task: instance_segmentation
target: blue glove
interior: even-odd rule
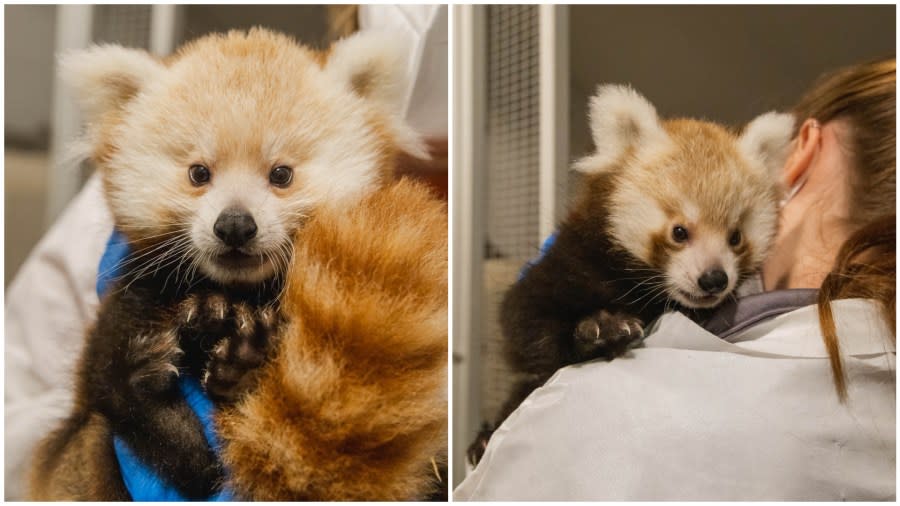
[[[126,443],[117,436],[114,436],[114,446],[124,483],[134,501],[186,501],[184,497],[170,485],[166,483],[152,470],[141,462],[133,453]],[[207,397],[196,379],[182,374],[179,380],[179,387],[188,404],[201,421],[206,438],[212,448],[218,453],[220,447],[214,428],[212,417],[214,408],[211,400]],[[119,273],[119,266],[127,257],[129,249],[125,237],[115,230],[108,242],[100,263],[96,289],[100,298],[106,292]],[[234,499],[231,490],[224,490],[210,497],[209,501],[230,501]]]
[[[555,231],[549,236],[545,240],[541,246],[537,257],[530,260],[523,266],[519,273],[518,280],[521,280],[532,267],[540,262],[555,242],[558,232]]]
[[[127,257],[129,250],[126,238],[119,231],[114,230],[107,243],[106,248],[101,258],[98,270],[98,275],[96,285],[96,289],[98,297],[102,298],[107,291],[109,287],[117,278],[122,263]]]

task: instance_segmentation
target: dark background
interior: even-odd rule
[[[795,103],[801,94],[822,73],[853,63],[895,55],[895,5],[711,6],[579,6],[570,6],[571,93],[571,154],[575,159],[591,149],[586,112],[587,100],[599,83],[630,83],[653,103],[662,116],[687,116],[704,118],[737,126],[770,109],[786,109]]]

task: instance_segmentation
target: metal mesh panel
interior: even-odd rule
[[[487,7],[488,34],[487,55],[487,144],[487,244],[484,268],[484,304],[481,346],[481,410],[486,419],[493,420],[505,398],[513,378],[502,356],[502,338],[498,323],[498,311],[501,299],[508,286],[514,281],[522,263],[537,252],[539,244],[539,32],[538,6],[503,5]]]
[[[488,164],[489,170],[488,207],[488,235],[490,243],[490,255],[526,259],[535,254],[538,238],[538,160],[539,138],[539,95],[538,6],[506,5],[489,7],[488,12]]]
[[[93,39],[95,43],[115,43],[130,47],[148,49],[150,40],[151,6],[147,5],[96,5],[94,9]]]
[[[134,48],[149,49],[151,22],[151,5],[94,5],[93,12],[92,40],[94,44],[113,43]],[[82,181],[86,181],[94,169],[89,162],[84,162],[80,166]]]

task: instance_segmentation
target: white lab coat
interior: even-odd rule
[[[842,406],[835,395],[828,357],[821,339],[815,305],[799,309],[748,329],[732,344],[712,335],[679,313],[664,314],[645,343],[628,357],[565,367],[534,393],[497,429],[480,464],[453,493],[456,500],[893,500],[895,496],[895,349],[890,331],[869,301],[854,299],[834,302],[845,370],[849,379],[849,401]]]
[[[25,492],[24,473],[35,444],[68,414],[72,406],[73,369],[82,347],[86,328],[93,320],[99,303],[95,290],[99,260],[113,228],[112,219],[103,199],[100,179],[95,174],[31,253],[7,289],[5,313],[5,461],[5,496],[7,500],[20,500]],[[16,219],[12,213],[7,219]]]
[[[397,5],[380,4],[376,5],[359,5],[359,25],[361,30],[372,29],[389,31],[393,37],[403,40],[408,52],[407,78],[409,85],[404,91],[403,113],[409,125],[424,137],[446,137],[448,132],[448,10],[447,5]]]
[[[29,256],[7,290],[5,320],[5,499],[22,500],[25,490],[24,473],[35,444],[51,430],[71,410],[73,367],[82,347],[85,330],[93,320],[98,304],[95,288],[99,260],[113,228],[112,218],[104,202],[99,177],[95,174]],[[404,112],[410,125],[425,136],[443,137],[447,136],[447,5],[365,5],[360,8],[360,28],[384,30],[403,40],[408,52],[408,74],[411,82],[405,92]],[[6,218],[15,220],[14,211]]]

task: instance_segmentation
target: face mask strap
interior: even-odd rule
[[[800,190],[806,182],[809,176],[809,171],[806,171],[796,183],[792,186],[787,195],[779,204],[782,209]]]
[[[797,194],[809,178],[810,168],[808,168],[804,173],[794,184],[788,192],[787,196],[779,203],[780,208],[782,208]],[[817,120],[811,119],[808,127],[818,129],[822,127]]]

